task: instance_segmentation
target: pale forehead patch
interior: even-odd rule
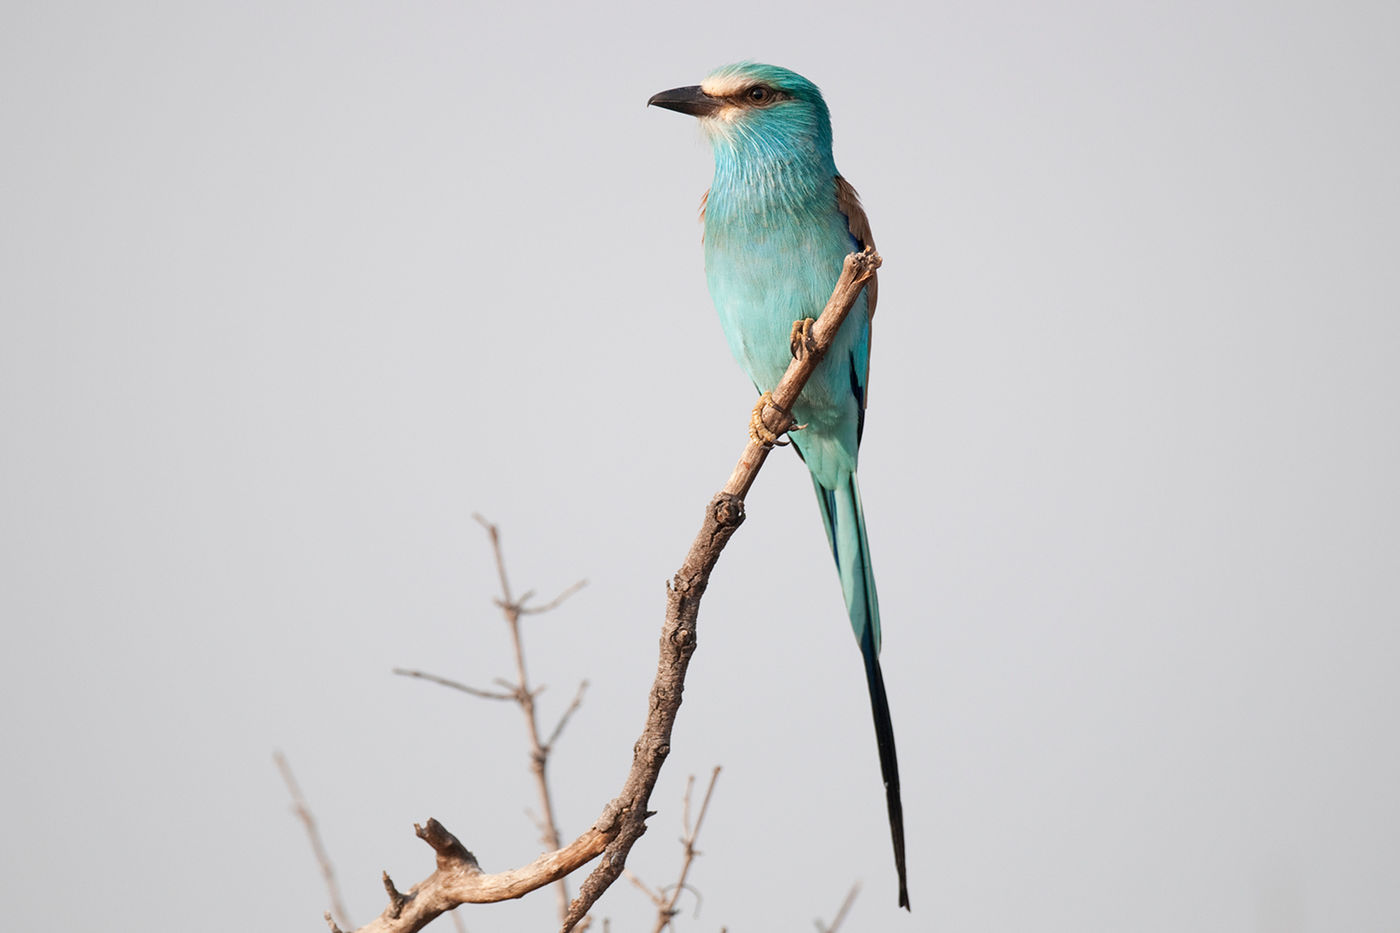
[[[703,92],[711,97],[723,97],[737,94],[753,84],[753,77],[740,72],[723,72],[707,77],[700,85]]]

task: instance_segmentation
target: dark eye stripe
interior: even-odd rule
[[[738,93],[740,98],[751,104],[764,105],[782,100],[789,99],[790,95],[766,85],[754,85]]]

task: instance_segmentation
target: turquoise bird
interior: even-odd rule
[[[731,351],[763,397],[756,408],[752,427],[758,440],[776,440],[762,424],[761,409],[791,361],[799,337],[795,322],[817,317],[830,297],[847,254],[873,245],[869,225],[856,193],[834,166],[829,111],[818,88],[802,76],[777,66],[746,62],[717,69],[699,85],[658,92],[647,103],[697,117],[712,146],[716,173],[702,204],[706,280]],[[878,603],[856,471],[864,418],[872,318],[878,292],[872,278],[791,412],[801,429],[791,434],[792,443],[810,471],[853,628],[863,656],[874,721],[899,884],[899,906],[908,908],[903,823],[896,750],[886,691],[878,658],[881,642]]]

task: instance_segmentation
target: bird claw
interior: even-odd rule
[[[790,348],[793,358],[800,360],[816,350],[817,343],[812,333],[812,329],[815,322],[811,317],[793,322],[790,338]]]
[[[751,415],[749,430],[751,439],[766,446],[787,446],[791,442],[781,440],[782,434],[805,428],[805,424],[801,425],[793,424],[779,432],[772,431],[767,425],[764,419],[764,412],[768,407],[779,413],[786,420],[791,420],[790,414],[775,403],[771,392],[764,392],[756,404]]]

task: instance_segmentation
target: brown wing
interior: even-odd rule
[[[837,206],[839,211],[847,217],[849,231],[861,249],[874,248],[874,243],[868,219],[856,191],[840,174],[835,176]],[[878,283],[877,276],[873,276],[866,287],[868,315],[873,319],[877,298]]]
[[[855,190],[839,173],[835,178],[838,210],[847,217],[849,231],[861,249],[875,247],[868,219]],[[870,341],[873,347],[873,320],[878,294],[878,276],[872,276],[865,288],[868,316],[872,322]],[[860,400],[861,404],[860,421],[858,428],[858,440],[863,431],[864,411],[868,404],[869,380],[868,375],[869,349],[867,355],[867,372],[862,374]]]

